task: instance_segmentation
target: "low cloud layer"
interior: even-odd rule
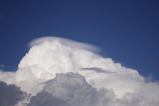
[[[20,88],[21,91],[26,93],[25,98],[22,100],[19,99],[17,104],[14,106],[78,106],[159,106],[159,86],[157,82],[147,82],[144,77],[139,74],[138,71],[133,69],[122,66],[120,63],[115,63],[111,58],[107,58],[103,57],[98,54],[99,50],[95,47],[90,45],[69,40],[61,38],[51,37],[47,37],[45,38],[41,38],[34,40],[30,43],[30,49],[28,53],[24,56],[18,66],[18,70],[14,73],[15,72],[4,72],[0,71],[0,80],[8,84],[13,84]],[[14,95],[17,97],[19,95]],[[4,100],[1,102],[5,102]]]
[[[68,73],[66,74],[58,74],[55,79],[49,81],[45,83],[45,85],[42,91],[35,96],[31,98],[31,102],[30,102],[29,106],[50,106],[50,104],[58,106],[101,106],[108,105],[110,101],[110,96],[112,99],[113,94],[105,90],[99,90],[99,91],[88,84],[87,83],[84,78],[80,75],[78,74]],[[46,99],[43,99],[44,98]],[[42,100],[44,101],[41,101]]]
[[[50,106],[50,104],[53,106],[158,106],[159,102],[158,97],[159,93],[158,89],[159,87],[154,84],[150,84],[145,85],[145,88],[139,90],[134,93],[129,93],[124,96],[121,98],[116,98],[116,96],[112,90],[102,89],[97,89],[93,87],[87,83],[84,77],[78,74],[68,73],[64,74],[57,74],[57,77],[56,75],[55,79],[45,82],[43,90],[35,96],[32,97],[28,106]],[[151,94],[150,92],[151,90]]]

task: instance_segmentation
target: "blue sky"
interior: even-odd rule
[[[27,44],[33,39],[43,36],[49,36],[54,35],[71,39],[92,44],[98,46],[103,50],[102,55],[113,58],[117,62],[119,62],[126,66],[137,69],[143,75],[147,76],[149,75],[153,77],[154,79],[159,80],[159,14],[159,0],[93,0],[45,0],[33,1],[29,0],[25,1],[15,0],[16,1],[8,0],[0,0],[0,46],[1,50],[0,55],[0,64],[7,65],[14,69],[15,68],[10,66],[17,66],[19,62],[28,50]]]

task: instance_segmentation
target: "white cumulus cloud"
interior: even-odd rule
[[[158,83],[152,82],[146,82],[143,76],[140,75],[137,70],[136,70],[123,66],[119,63],[115,63],[111,58],[103,57],[98,54],[99,50],[97,47],[82,43],[62,38],[52,37],[45,37],[33,40],[30,44],[30,49],[22,59],[19,64],[17,72],[4,72],[0,71],[0,80],[5,82],[9,84],[14,84],[19,87],[22,91],[27,93],[29,95],[27,101],[25,98],[25,104],[19,102],[16,106],[50,106],[54,105],[59,106],[135,106],[159,106],[159,87]]]

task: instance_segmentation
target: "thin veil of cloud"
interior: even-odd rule
[[[133,69],[123,66],[119,63],[115,63],[112,59],[98,55],[99,49],[94,46],[62,38],[52,37],[44,37],[33,40],[30,44],[30,49],[22,59],[19,64],[16,72],[4,72],[0,71],[0,80],[8,84],[13,84],[17,86],[21,91],[26,93],[24,100],[19,100],[15,106],[55,106],[53,105],[60,106],[159,106],[159,86],[157,82],[145,81],[145,78],[139,74],[137,70]]]

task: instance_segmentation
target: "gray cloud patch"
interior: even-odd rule
[[[23,93],[22,90],[21,92],[19,88],[14,85],[8,85],[5,83],[1,81],[0,82],[0,106],[13,106],[21,100],[24,99],[25,93]]]
[[[112,72],[102,69],[103,68],[93,67],[90,67],[86,68],[81,68],[82,70],[93,71],[97,72],[98,73],[114,73],[116,72]]]
[[[27,106],[68,106],[70,105],[66,105],[68,104],[64,101],[60,99],[56,98],[50,94],[46,92],[43,91],[41,92],[35,96],[31,98],[31,102],[30,100],[31,103]]]
[[[85,81],[84,77],[78,74],[68,73],[66,74],[57,74],[56,78],[45,83],[46,84],[44,87],[43,91],[31,98],[31,101],[29,105],[27,106],[102,106],[110,104],[110,97],[112,97],[115,95],[111,92],[106,90],[98,90],[94,88]]]
[[[159,90],[158,92],[159,87],[158,84],[154,83],[148,83],[143,84],[143,88],[133,93],[128,93],[124,96],[121,98],[116,98],[118,97],[114,94],[113,90],[109,89],[109,90],[104,88],[102,89],[97,89],[93,87],[87,83],[84,77],[79,74],[72,73],[68,72],[70,73],[62,74],[57,74],[57,76],[52,80],[50,80],[42,84],[45,84],[43,90],[35,96],[32,97],[28,106],[158,106],[159,102],[158,96],[159,94]]]

